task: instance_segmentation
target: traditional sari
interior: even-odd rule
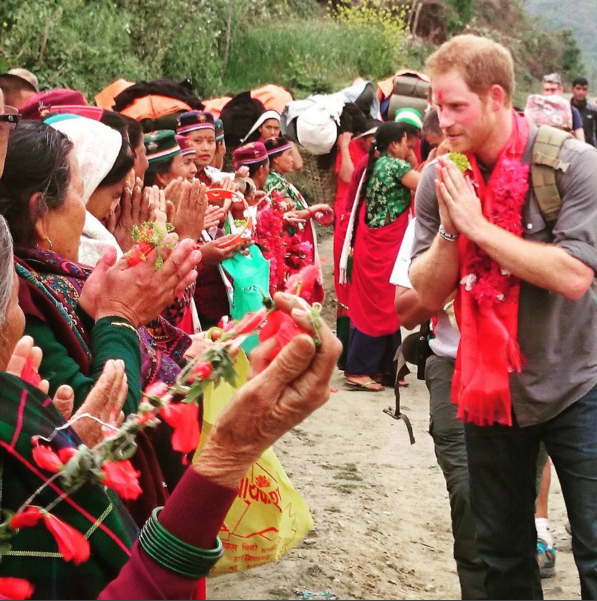
[[[60,384],[71,384],[75,392],[75,410],[81,405],[108,358],[124,358],[129,384],[129,391],[124,409],[125,413],[135,412],[140,398],[140,391],[155,381],[173,383],[184,360],[183,355],[190,344],[189,337],[160,317],[151,327],[139,328],[134,350],[139,358],[126,346],[112,347],[119,342],[125,343],[125,332],[119,332],[119,339],[101,343],[91,335],[96,325],[78,306],[80,292],[91,270],[48,250],[17,247],[15,251],[17,275],[20,279],[19,302],[26,316],[26,332],[31,334],[44,353],[40,371],[41,375],[49,380],[52,395]],[[139,523],[144,523],[153,508],[165,501],[166,493],[163,484],[164,477],[172,489],[184,472],[179,455],[172,450],[169,440],[170,434],[169,427],[163,423],[151,436],[152,443],[144,432],[140,434],[138,451],[133,458],[133,464],[141,473],[140,483],[144,493],[138,500],[125,504]],[[64,355],[64,361],[56,358],[60,350]]]
[[[115,578],[128,559],[138,532],[136,525],[116,494],[98,484],[86,484],[74,494],[67,497],[52,510],[53,514],[84,534],[91,546],[91,559],[77,566],[64,560],[53,537],[43,525],[22,529],[11,541],[11,551],[2,554],[2,575],[27,579],[35,586],[34,599],[96,599],[102,589]],[[32,436],[39,435],[48,437],[65,423],[49,398],[19,378],[0,372],[0,454],[1,486],[0,505],[2,510],[15,512],[49,477],[32,460]],[[31,504],[46,507],[64,492],[58,479],[35,497]],[[82,443],[73,430],[68,428],[56,432],[52,444],[53,449],[78,446]]]
[[[382,153],[376,162],[367,186],[365,200],[354,207],[358,219],[354,239],[349,305],[349,316],[358,335],[351,335],[346,371],[350,375],[372,375],[384,372],[383,366],[388,364],[387,357],[372,357],[368,338],[375,338],[375,346],[388,348],[388,354],[392,353],[399,342],[399,321],[394,308],[395,287],[389,282],[395,260],[408,224],[408,212],[411,202],[411,192],[400,182],[405,174],[412,169],[409,163]]]
[[[340,263],[344,244],[348,229],[353,203],[359,187],[360,182],[368,162],[368,155],[357,142],[353,140],[350,145],[351,156],[355,167],[350,182],[346,183],[338,179],[338,186],[334,208],[335,215],[334,230],[334,279],[337,304],[336,335],[343,345],[343,351],[338,361],[339,368],[343,370],[346,363],[350,332],[349,302],[350,286],[348,282],[340,283]],[[336,172],[339,173],[341,156],[339,152]]]

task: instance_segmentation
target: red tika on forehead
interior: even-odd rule
[[[440,102],[443,100],[443,96],[441,91],[439,91],[436,96],[437,97],[437,101]]]

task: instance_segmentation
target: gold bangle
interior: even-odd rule
[[[111,322],[112,327],[113,326],[120,327],[124,327],[133,331],[136,335],[140,342],[140,336],[138,331],[132,324],[124,322]]]

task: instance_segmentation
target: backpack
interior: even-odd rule
[[[540,126],[533,148],[531,167],[531,177],[533,190],[543,218],[550,229],[555,225],[561,209],[562,201],[556,182],[556,175],[557,171],[565,173],[571,164],[563,162],[559,159],[559,153],[565,142],[573,137],[570,133],[548,126]]]

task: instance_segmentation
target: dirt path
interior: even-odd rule
[[[327,405],[289,434],[276,447],[276,452],[295,486],[308,501],[315,523],[314,531],[278,563],[242,573],[209,580],[208,591],[209,599],[291,599],[308,598],[308,593],[295,594],[295,590],[317,593],[326,592],[339,599],[458,599],[460,592],[453,559],[449,504],[442,473],[436,463],[432,442],[428,432],[428,397],[425,385],[409,375],[410,386],[403,393],[403,410],[411,417],[417,444],[410,446],[405,426],[381,412],[394,403],[391,391],[378,394],[345,390],[342,375],[337,372],[331,385],[338,390]],[[565,511],[560,489],[554,474],[551,497],[551,520],[558,548],[556,577],[543,583],[546,599],[579,599],[578,578],[572,558],[569,536],[565,533]],[[321,245],[322,256],[331,257],[331,241],[328,237]],[[327,282],[331,281],[329,260],[325,265]],[[320,593],[315,599],[330,598]]]

